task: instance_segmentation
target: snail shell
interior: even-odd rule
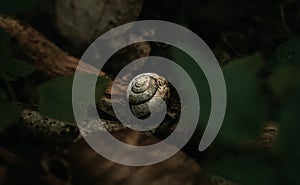
[[[159,109],[161,101],[156,100],[159,99],[157,98],[164,100],[165,102],[169,99],[170,95],[170,87],[168,81],[164,78],[154,73],[144,73],[140,75],[139,75],[132,79],[132,80],[129,84],[127,91],[127,95],[129,95],[129,101],[131,109],[134,115],[139,118],[144,118],[150,115],[151,113],[150,109],[149,108],[150,105],[156,107],[157,107],[156,111],[159,111]]]

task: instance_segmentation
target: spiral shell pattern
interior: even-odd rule
[[[129,100],[131,109],[135,116],[139,118],[141,118],[149,116],[151,112],[149,109],[149,105],[157,106],[159,112],[159,107],[158,103],[157,98],[159,98],[165,101],[167,101],[170,96],[170,89],[168,81],[164,78],[155,73],[145,73],[135,77],[130,83],[127,91],[127,95],[129,95]]]

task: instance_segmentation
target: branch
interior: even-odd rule
[[[25,24],[20,21],[13,18],[0,16],[0,27],[4,29],[8,33],[9,33],[16,47],[20,53],[32,60],[33,64],[37,70],[51,77],[64,76],[68,76],[74,74],[80,60],[70,55],[59,48],[53,43],[35,29]],[[97,72],[98,70],[89,64],[85,64],[79,69],[80,71],[94,74],[98,74]],[[105,72],[100,72],[99,76],[105,76]]]

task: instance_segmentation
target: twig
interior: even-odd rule
[[[291,32],[286,21],[285,11],[284,10],[285,2],[283,1],[280,5],[280,13],[283,26],[288,35],[292,34],[291,33]]]
[[[10,164],[20,163],[23,164],[27,164],[27,162],[22,159],[18,156],[13,153],[12,153],[6,149],[2,147],[0,147],[0,159]]]
[[[239,57],[243,56],[242,55],[238,50],[234,48],[230,42],[228,42],[228,41],[225,36],[223,39],[222,37],[223,42],[238,56]]]

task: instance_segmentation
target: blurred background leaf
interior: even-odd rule
[[[300,66],[300,37],[295,37],[285,42],[278,47],[275,52],[271,59],[270,67],[275,67],[279,65],[285,65]]]
[[[281,112],[279,118],[280,133],[277,144],[275,148],[276,153],[280,156],[284,163],[283,169],[281,171],[283,175],[281,176],[283,181],[287,184],[299,184],[298,176],[300,172],[300,160],[299,162],[300,151],[299,147],[300,143],[300,138],[299,133],[300,129],[299,120],[300,95],[300,85],[298,85],[298,89],[294,91],[294,93],[289,96],[284,102],[281,108]]]
[[[267,105],[265,100],[262,94],[259,80],[258,73],[264,63],[262,58],[259,54],[255,54],[250,56],[233,61],[223,67],[223,73],[225,78],[227,90],[227,108],[225,118],[221,130],[219,134],[219,141],[223,143],[230,144],[238,142],[243,142],[249,139],[253,139],[258,133],[261,123],[266,119],[267,109]]]
[[[236,144],[237,142],[241,143],[254,138],[258,135],[260,127],[263,121],[265,121],[267,114],[267,102],[262,93],[259,76],[259,71],[264,67],[265,62],[260,54],[253,54],[253,55],[235,60],[230,62],[222,68],[224,77],[226,82],[227,92],[227,99],[228,103],[225,118],[221,129],[217,138],[217,141],[223,144]],[[177,48],[171,47],[170,54],[171,52],[171,59],[184,68],[193,80],[198,92],[201,106],[200,121],[201,128],[206,124],[210,114],[211,99],[210,92],[207,80],[201,68],[196,64],[194,60],[185,53]]]
[[[267,83],[270,90],[275,95],[279,102],[278,125],[279,123],[279,136],[274,149],[276,155],[280,158],[281,166],[279,169],[280,184],[299,184],[298,176],[300,167],[300,160],[299,162],[300,151],[299,147],[300,141],[299,131],[300,131],[299,121],[300,93],[300,37],[295,37],[281,44],[276,50],[270,62],[271,73],[267,79]]]
[[[285,64],[286,65],[280,65],[282,66],[276,68],[272,74],[269,77],[267,82],[270,89],[278,98],[285,98],[297,88],[297,84],[299,84],[300,74],[300,68],[298,67]]]
[[[300,79],[300,37],[295,37],[285,42],[278,47],[275,52],[271,59],[270,65],[272,74],[269,76],[268,81],[269,88],[273,91],[272,92],[280,98],[283,98],[289,95],[289,93],[293,91],[298,85],[298,79]]]
[[[280,132],[277,144],[275,146],[275,153],[279,156],[283,163],[281,171],[281,181],[285,184],[289,184],[293,185],[295,184],[299,184],[299,180],[298,176],[300,172],[300,162],[299,158],[300,154],[300,147],[299,149],[300,141],[300,137],[299,133],[300,129],[299,119],[300,97],[300,81],[293,79],[293,90],[290,90],[288,96],[285,96],[282,100],[282,104],[278,122],[280,128]]]

